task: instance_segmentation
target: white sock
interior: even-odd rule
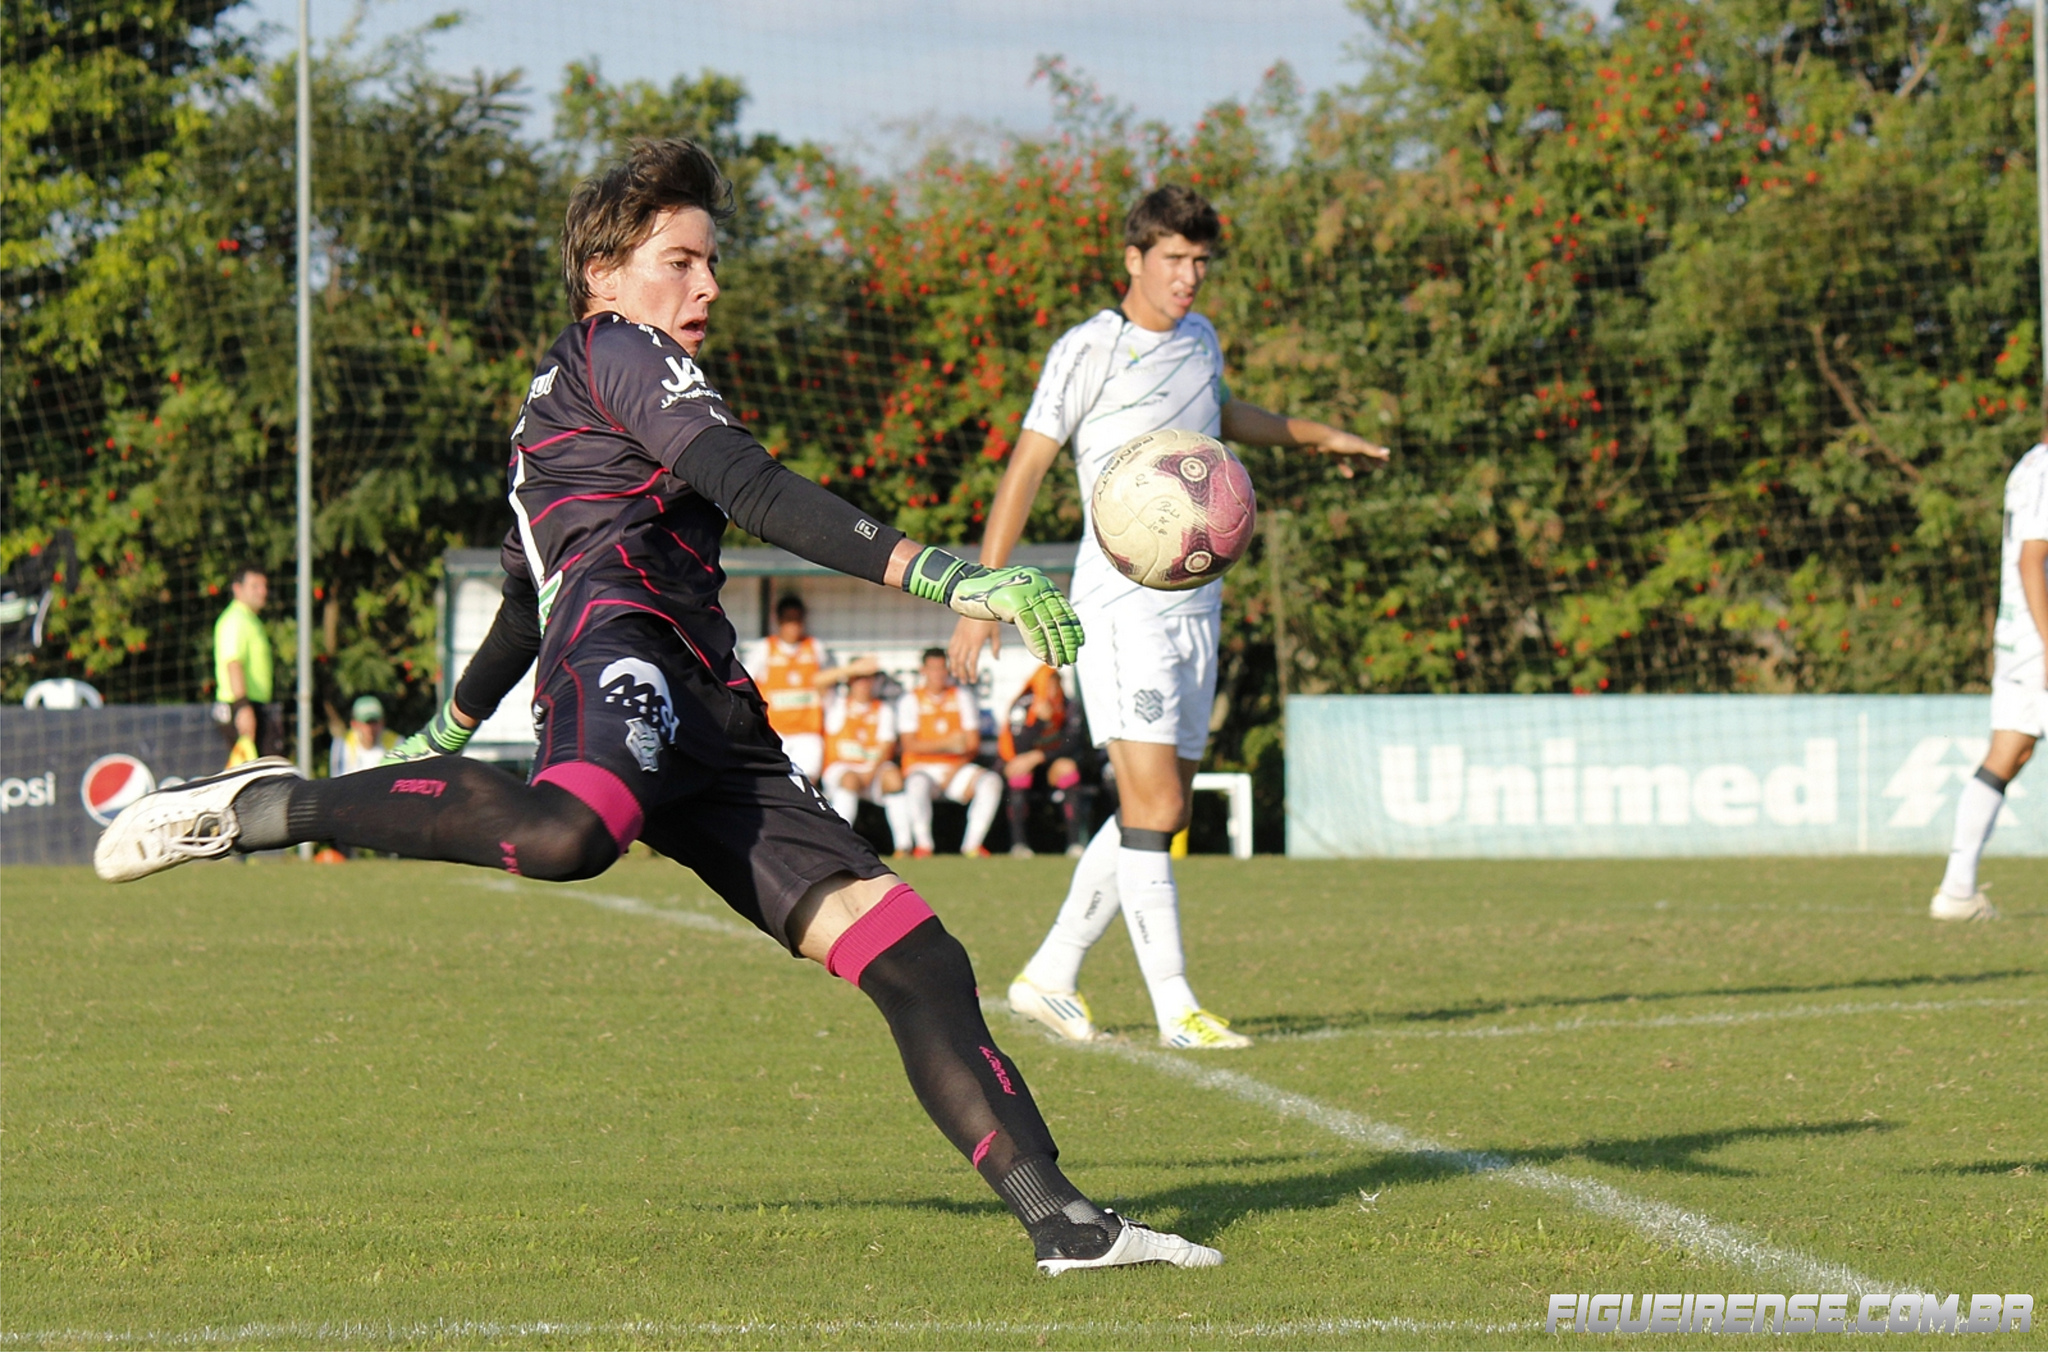
[[[902,791],[883,796],[882,806],[889,825],[894,847],[899,852],[908,851],[912,846],[911,810],[907,793]]]
[[[972,853],[980,848],[1002,804],[1004,784],[1000,776],[985,768],[977,778],[968,807],[967,820],[961,847],[962,854]]]
[[[856,823],[859,801],[859,792],[845,787],[843,781],[826,791],[827,798],[834,810],[850,825]]]
[[[1180,1018],[1200,1007],[1187,981],[1179,927],[1177,897],[1168,850],[1139,850],[1125,846],[1117,852],[1117,882],[1123,912],[1140,968],[1146,980],[1160,1028],[1167,1031]]]
[[[2004,800],[2003,792],[1984,781],[1981,771],[1965,782],[1958,800],[1951,850],[1940,891],[1953,898],[1967,899],[1976,893],[1979,858],[1991,835]]]
[[[913,843],[918,848],[929,850],[933,849],[932,824],[932,782],[928,776],[919,774],[907,776],[903,796],[905,800],[905,812]]]
[[[1023,976],[1041,989],[1058,993],[1073,993],[1077,988],[1079,972],[1088,951],[1103,935],[1120,910],[1116,871],[1122,836],[1114,816],[1097,833],[1076,864],[1068,893],[1051,929],[1023,971]]]

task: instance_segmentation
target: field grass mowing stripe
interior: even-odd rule
[[[1184,1058],[1115,1041],[1090,1045],[1125,1060],[1265,1108],[1284,1118],[1299,1118],[1334,1135],[1372,1149],[1415,1156],[1437,1166],[1490,1177],[1566,1199],[1583,1210],[1624,1223],[1645,1236],[1762,1274],[1802,1284],[1796,1289],[1860,1294],[1923,1289],[1879,1282],[1845,1266],[1774,1245],[1704,1215],[1650,1199],[1637,1197],[1604,1183],[1514,1161],[1499,1154],[1451,1149],[1399,1128],[1267,1084],[1240,1073],[1197,1064]]]
[[[1570,1019],[1557,1022],[1451,1028],[1332,1027],[1262,1035],[1260,1041],[1318,1041],[1359,1037],[1418,1039],[1488,1039],[1568,1033],[1582,1030],[1643,1029],[1740,1025],[1750,1023],[1888,1013],[1910,1013],[2025,1006],[2045,1003],[2042,997],[1991,997],[1936,1001],[1887,1001],[1795,1006],[1782,1009],[1660,1016],[1644,1019]]]
[[[673,1322],[501,1321],[439,1320],[401,1324],[364,1321],[310,1322],[254,1322],[231,1326],[207,1326],[174,1332],[86,1330],[76,1329],[0,1332],[0,1346],[25,1346],[62,1342],[107,1346],[188,1346],[263,1343],[316,1346],[551,1338],[596,1339],[630,1337],[662,1340],[698,1337],[789,1336],[841,1337],[863,1334],[902,1334],[968,1338],[1033,1339],[1059,1334],[1121,1340],[1164,1333],[1250,1340],[1301,1338],[1365,1333],[1483,1335],[1527,1333],[1542,1327],[1538,1321],[1491,1322],[1418,1320],[1395,1317],[1242,1322],[1201,1320],[1013,1321],[989,1320],[896,1320],[862,1319]]]

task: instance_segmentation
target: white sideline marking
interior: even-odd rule
[[[1798,1289],[1860,1294],[1921,1288],[1879,1282],[1842,1265],[1770,1244],[1742,1230],[1675,1206],[1634,1196],[1599,1181],[1575,1177],[1533,1165],[1516,1164],[1502,1155],[1453,1149],[1399,1128],[1274,1087],[1245,1075],[1118,1041],[1091,1045],[1123,1059],[1263,1107],[1284,1118],[1298,1118],[1342,1138],[1375,1150],[1413,1155],[1462,1172],[1490,1176],[1526,1188],[1566,1198],[1581,1209],[1622,1222],[1650,1238],[1705,1254],[1722,1262],[1801,1283]]]
[[[1740,1229],[1673,1205],[1634,1196],[1605,1183],[1511,1161],[1497,1154],[1449,1149],[1434,1141],[1241,1075],[1117,1040],[1092,1047],[1267,1109],[1282,1117],[1297,1117],[1342,1138],[1380,1151],[1418,1155],[1462,1172],[1484,1175],[1567,1199],[1582,1209],[1626,1224],[1645,1236],[1758,1272],[1791,1278],[1811,1289],[1855,1294],[1906,1289],[1869,1278],[1846,1266],[1770,1244]],[[564,1333],[649,1330],[718,1335],[782,1329],[1022,1333],[1115,1331],[1120,1325],[1050,1325],[983,1323],[848,1323],[836,1324],[550,1326]],[[705,913],[662,908],[633,897],[562,887],[558,892],[606,909],[729,936],[766,937],[751,927]],[[1244,1329],[1242,1336],[1265,1336],[1254,1330],[1276,1329],[1272,1336],[1359,1331],[1419,1332],[1509,1332],[1534,1325],[1438,1324],[1397,1319],[1240,1326],[1202,1326],[1213,1331]],[[1626,1021],[1578,1021],[1560,1026],[1683,1026],[1690,1022],[1746,1022],[1768,1017],[1798,1017],[1790,1010]],[[2025,996],[2008,1001],[1888,1002],[1867,1006],[1817,1007],[1838,1012],[2036,1003]],[[511,878],[482,878],[477,883],[495,890],[529,891]],[[1413,1030],[1418,1033],[1480,1035],[1476,1030]],[[498,1327],[542,1330],[543,1326],[461,1326],[468,1330]],[[1006,1002],[989,999],[984,1007],[1007,1008]],[[15,1342],[15,1335],[0,1335],[0,1342]],[[1192,1327],[1176,1324],[1129,1327]]]
[[[1645,1019],[1607,1019],[1577,1018],[1554,1022],[1457,1028],[1424,1028],[1369,1026],[1350,1028],[1327,1028],[1262,1035],[1261,1041],[1314,1041],[1353,1038],[1487,1039],[1565,1033],[1588,1029],[1651,1029],[1703,1026],[1723,1026],[1775,1021],[1885,1013],[1919,1013],[1974,1008],[2002,1008],[2045,1003],[2042,997],[1989,997],[1938,1001],[1896,1001],[1794,1006],[1783,1009],[1659,1016]]]
[[[471,879],[472,884],[491,890],[537,896],[544,895],[566,896],[610,911],[647,918],[682,927],[734,937],[767,939],[762,932],[739,921],[698,911],[658,907],[643,899],[619,894],[602,893],[571,886],[524,884],[510,877],[484,876]]]
[[[1542,1326],[1538,1321],[1485,1322],[1420,1320],[1400,1318],[1337,1318],[1262,1322],[1192,1320],[1120,1321],[887,1320],[875,1319],[684,1322],[483,1321],[439,1320],[408,1323],[336,1322],[254,1322],[231,1326],[206,1326],[177,1332],[81,1330],[77,1329],[0,1332],[0,1347],[69,1342],[97,1345],[182,1346],[266,1342],[311,1346],[443,1340],[476,1341],[525,1338],[601,1339],[635,1336],[660,1340],[773,1335],[919,1334],[963,1338],[977,1336],[1023,1340],[1064,1333],[1109,1341],[1144,1334],[1175,1333],[1250,1339],[1282,1339],[1362,1333],[1489,1335],[1532,1332]]]

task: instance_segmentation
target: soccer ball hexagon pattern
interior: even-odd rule
[[[1230,450],[1215,438],[1188,430],[1166,429],[1137,436],[1114,451],[1092,489],[1091,514],[1095,539],[1111,563],[1131,581],[1158,590],[1184,590],[1200,586],[1224,574],[1248,550],[1256,520],[1255,494],[1247,471]]]

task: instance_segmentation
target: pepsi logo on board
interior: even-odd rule
[[[135,757],[124,753],[113,753],[95,760],[84,773],[81,784],[81,799],[87,813],[100,825],[108,825],[122,809],[156,788],[155,778],[148,766]]]

